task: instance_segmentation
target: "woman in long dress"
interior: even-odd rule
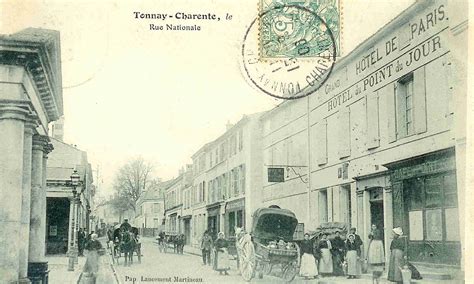
[[[308,233],[307,232],[304,236],[304,240],[301,244],[300,251],[302,255],[301,260],[300,275],[306,279],[313,278],[317,278],[318,274],[318,271],[313,253],[313,243],[310,239],[310,237]]]
[[[356,241],[356,238],[354,234],[349,234],[346,240],[346,251],[347,269],[348,279],[354,279],[360,274],[359,255],[360,247],[360,243]]]
[[[214,242],[215,250],[215,266],[214,266],[216,271],[219,271],[220,274],[225,273],[225,275],[228,275],[228,270],[230,270],[229,257],[228,250],[227,252],[228,245],[227,240],[225,240],[224,236],[225,236],[223,232],[219,232],[217,240]]]
[[[103,249],[102,244],[97,239],[97,234],[92,234],[91,239],[87,242],[85,246],[86,254],[86,260],[83,271],[85,276],[83,277],[92,278],[92,283],[96,283],[97,276],[99,271],[99,267],[100,261],[99,257],[102,253]]]
[[[393,228],[394,238],[391,243],[390,247],[391,253],[390,258],[388,275],[387,279],[393,282],[402,283],[402,278],[401,269],[405,263],[404,256],[405,252],[405,241],[400,237],[404,234],[401,227]]]
[[[368,252],[367,261],[371,268],[372,269],[378,266],[383,267],[385,262],[385,256],[383,242],[383,235],[381,230],[377,228],[377,226],[373,223],[371,231],[368,237],[370,240],[368,246]]]
[[[319,262],[319,273],[324,276],[325,275],[329,275],[333,273],[333,262],[331,252],[332,247],[331,243],[328,239],[328,237],[327,233],[323,233],[322,238],[319,243],[318,247],[321,253],[321,258]]]

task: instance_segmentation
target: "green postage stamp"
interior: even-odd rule
[[[310,58],[315,57],[328,50],[328,47],[335,44],[336,48],[336,55],[340,55],[341,21],[341,13],[340,0],[260,0],[259,5],[259,51],[261,59],[304,58]]]

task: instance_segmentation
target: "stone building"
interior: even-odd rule
[[[260,202],[259,191],[254,189],[261,188],[261,148],[260,144],[261,130],[261,125],[259,120],[261,113],[245,116],[234,125],[227,124],[226,132],[213,141],[206,144],[192,156],[194,169],[193,186],[191,200],[192,208],[192,243],[197,246],[204,230],[210,230],[215,236],[220,230],[228,236],[233,236],[235,226],[244,227],[250,223],[251,215]]]
[[[165,182],[153,181],[147,190],[141,194],[136,204],[137,212],[135,219],[135,223],[141,231],[141,236],[152,236],[157,235],[159,231],[163,230],[164,209],[164,191],[167,186],[169,182]]]
[[[63,113],[61,67],[61,55],[59,33],[55,31],[29,28],[14,34],[0,36],[0,137],[0,201],[2,205],[0,211],[0,246],[2,250],[0,257],[0,283],[29,283],[27,278],[44,277],[48,268],[45,257],[46,245],[46,167],[48,154],[53,150],[48,134],[48,124],[58,119]]]
[[[91,165],[88,161],[86,152],[79,149],[75,146],[67,144],[54,138],[50,139],[55,150],[49,156],[47,167],[47,195],[46,250],[46,254],[66,253],[76,240],[74,235],[70,233],[81,227],[87,233],[95,231],[95,227],[90,222],[92,204],[95,193],[95,189],[93,183],[93,177]],[[80,177],[80,185],[76,188],[78,200],[74,200],[73,189],[70,184],[70,177],[76,169]],[[77,210],[73,208],[76,201]]]
[[[337,62],[326,84],[317,92],[304,99],[285,102],[262,117],[263,131],[263,159],[265,164],[284,168],[284,182],[263,182],[263,205],[277,204],[293,211],[304,224],[306,232],[326,222],[342,222],[355,226],[367,245],[371,223],[383,229],[387,263],[393,227],[401,226],[408,238],[409,260],[420,265],[427,264],[442,267],[462,267],[464,234],[465,150],[467,27],[467,8],[459,1],[418,1]],[[262,169],[266,176],[269,167]]]

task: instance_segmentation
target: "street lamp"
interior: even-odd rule
[[[80,176],[75,168],[70,178],[70,185],[72,189],[73,196],[72,203],[73,208],[72,213],[73,214],[71,219],[72,223],[71,225],[72,229],[71,232],[72,236],[72,242],[68,254],[69,258],[68,265],[68,271],[74,271],[74,264],[77,258],[78,253],[78,249],[76,246],[77,239],[76,224],[78,222],[76,214],[78,209],[77,206],[77,188],[80,184]]]

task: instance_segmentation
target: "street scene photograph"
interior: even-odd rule
[[[0,284],[258,283],[441,283],[474,283],[472,227],[474,198],[467,191],[474,183],[472,135],[474,127],[470,120],[474,107],[471,86],[472,29],[468,29],[473,6],[466,0],[246,0],[236,1],[144,0],[73,1],[69,0],[0,0]]]

